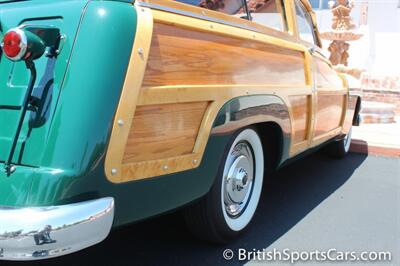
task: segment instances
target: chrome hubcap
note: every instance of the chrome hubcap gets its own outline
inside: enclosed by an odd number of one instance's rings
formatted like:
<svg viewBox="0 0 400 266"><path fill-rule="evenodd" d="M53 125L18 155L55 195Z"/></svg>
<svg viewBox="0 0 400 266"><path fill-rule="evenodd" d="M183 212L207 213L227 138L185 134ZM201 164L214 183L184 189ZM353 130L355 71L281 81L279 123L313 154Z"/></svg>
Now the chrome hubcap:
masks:
<svg viewBox="0 0 400 266"><path fill-rule="evenodd" d="M232 217L239 217L245 209L250 198L252 191L254 175L254 161L252 149L247 142L242 142L237 144L228 156L225 168L224 177L224 199L225 209L228 215Z"/></svg>

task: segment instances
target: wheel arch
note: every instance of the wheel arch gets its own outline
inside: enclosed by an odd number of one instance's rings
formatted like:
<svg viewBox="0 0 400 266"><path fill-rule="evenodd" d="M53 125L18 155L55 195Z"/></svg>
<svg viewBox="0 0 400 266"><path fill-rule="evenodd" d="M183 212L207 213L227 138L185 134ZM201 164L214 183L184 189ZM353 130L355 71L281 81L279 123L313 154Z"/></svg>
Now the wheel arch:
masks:
<svg viewBox="0 0 400 266"><path fill-rule="evenodd" d="M235 98L227 102L220 110L215 120L211 135L232 134L246 127L253 126L259 134L263 144L264 156L268 161L268 169L275 169L285 162L289 157L291 134L291 126L289 112L288 108L284 101L279 97L275 95L254 95Z"/></svg>
<svg viewBox="0 0 400 266"><path fill-rule="evenodd" d="M261 140L263 148L266 173L270 173L274 171L278 168L282 161L283 154L284 148L284 135L281 127L277 122L268 121L270 122L265 122L253 125L256 128Z"/></svg>

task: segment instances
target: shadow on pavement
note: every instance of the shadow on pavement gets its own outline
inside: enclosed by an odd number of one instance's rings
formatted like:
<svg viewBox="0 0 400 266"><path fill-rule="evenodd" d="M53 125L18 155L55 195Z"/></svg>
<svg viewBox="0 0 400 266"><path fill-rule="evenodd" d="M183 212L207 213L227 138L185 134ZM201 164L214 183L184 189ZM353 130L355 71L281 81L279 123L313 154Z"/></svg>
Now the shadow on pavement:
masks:
<svg viewBox="0 0 400 266"><path fill-rule="evenodd" d="M241 265L245 262L233 261L225 261L222 255L223 250L227 248L234 250L241 248L249 250L266 248L282 236L349 179L353 173L366 158L366 155L358 154L351 154L344 160L333 160L318 153L299 160L282 169L274 175L274 181L265 185L261 201L253 223L247 232L234 243L224 246L218 246L199 241L190 235L179 214L171 214L143 222L114 231L103 243L72 255L36 263L24 263L23 265L162 265L224 265ZM9 265L22 265L17 262Z"/></svg>

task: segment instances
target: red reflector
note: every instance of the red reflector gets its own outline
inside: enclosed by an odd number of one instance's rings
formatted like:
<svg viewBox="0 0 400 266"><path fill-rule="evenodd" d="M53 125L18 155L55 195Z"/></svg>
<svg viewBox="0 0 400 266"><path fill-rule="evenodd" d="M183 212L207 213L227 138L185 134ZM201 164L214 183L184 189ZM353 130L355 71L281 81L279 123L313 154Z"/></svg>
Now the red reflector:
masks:
<svg viewBox="0 0 400 266"><path fill-rule="evenodd" d="M7 57L12 58L13 58L17 57L20 53L22 49L21 42L22 42L22 38L21 37L18 33L14 31L10 31L4 36L3 43L3 50Z"/></svg>

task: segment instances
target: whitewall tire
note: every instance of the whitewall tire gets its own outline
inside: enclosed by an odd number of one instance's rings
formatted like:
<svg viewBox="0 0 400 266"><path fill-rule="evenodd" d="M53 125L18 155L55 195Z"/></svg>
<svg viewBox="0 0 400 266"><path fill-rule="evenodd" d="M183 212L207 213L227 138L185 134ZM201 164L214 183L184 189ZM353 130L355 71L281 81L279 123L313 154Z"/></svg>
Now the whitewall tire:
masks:
<svg viewBox="0 0 400 266"><path fill-rule="evenodd" d="M250 127L242 130L233 136L223 157L218 174L211 190L202 200L189 208L185 212L185 216L188 226L195 235L199 237L213 242L224 243L228 242L236 237L246 229L250 223L256 211L262 190L264 171L264 156L262 143L258 134L255 129Z"/></svg>

